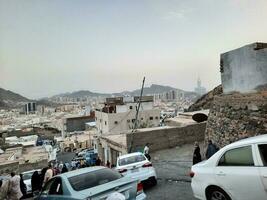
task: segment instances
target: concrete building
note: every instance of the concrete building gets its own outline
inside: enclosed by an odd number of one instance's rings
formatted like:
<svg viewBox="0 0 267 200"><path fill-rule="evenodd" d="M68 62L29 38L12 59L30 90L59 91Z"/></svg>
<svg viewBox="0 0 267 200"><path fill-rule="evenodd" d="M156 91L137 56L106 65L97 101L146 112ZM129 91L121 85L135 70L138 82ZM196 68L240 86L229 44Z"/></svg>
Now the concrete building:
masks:
<svg viewBox="0 0 267 200"><path fill-rule="evenodd" d="M173 101L180 100L185 98L185 93L183 91L177 90L170 90L170 91L158 94L154 94L154 101L160 101L158 100L165 101Z"/></svg>
<svg viewBox="0 0 267 200"><path fill-rule="evenodd" d="M225 94L234 91L239 92L253 92L258 87L267 84L267 43L253 43L231 51L221 54L220 67L223 90Z"/></svg>
<svg viewBox="0 0 267 200"><path fill-rule="evenodd" d="M37 109L36 104L35 102L30 102L26 104L25 104L23 108L24 113L27 114L31 114L35 113Z"/></svg>
<svg viewBox="0 0 267 200"><path fill-rule="evenodd" d="M115 98L107 98L103 108L95 112L96 118L96 125L97 129L100 134L107 134L113 132L118 132L131 129L134 127L136 111L136 107L138 104L138 97L134 97L129 101L124 101L122 97L117 97ZM138 127L144 128L147 127L154 127L159 126L160 116L160 110L156 109L153 109L153 96L142 97L138 118Z"/></svg>
<svg viewBox="0 0 267 200"><path fill-rule="evenodd" d="M6 141L5 139L6 144L12 145L16 145L21 144L23 146L35 146L37 141L38 137L37 135L27 135L29 136L24 136L18 137L16 136L6 137Z"/></svg>
<svg viewBox="0 0 267 200"><path fill-rule="evenodd" d="M93 112L91 112L90 115L86 116L82 116L68 117L64 118L63 121L62 137L66 137L66 134L71 132L78 131L84 131L86 128L86 123L90 122L94 122L95 120L95 113Z"/></svg>
<svg viewBox="0 0 267 200"><path fill-rule="evenodd" d="M211 140L220 147L222 147L228 144L244 138L263 134L267 133L266 117L267 109L267 43L253 43L235 50L230 51L221 55L221 76L222 80L223 94L215 96L214 100L210 109L205 136L206 145L209 139Z"/></svg>

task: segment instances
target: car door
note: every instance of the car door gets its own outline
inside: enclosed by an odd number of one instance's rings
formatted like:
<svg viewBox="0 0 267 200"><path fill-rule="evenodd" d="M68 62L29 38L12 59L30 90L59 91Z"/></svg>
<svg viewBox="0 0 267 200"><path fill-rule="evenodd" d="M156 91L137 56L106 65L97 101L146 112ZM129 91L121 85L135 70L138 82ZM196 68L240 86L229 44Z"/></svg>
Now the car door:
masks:
<svg viewBox="0 0 267 200"><path fill-rule="evenodd" d="M267 143L263 144L258 144L257 147L259 155L259 163L260 167L259 168L260 176L264 189L264 191L263 191L266 197L267 197Z"/></svg>
<svg viewBox="0 0 267 200"><path fill-rule="evenodd" d="M252 145L246 145L248 146L243 146L230 149L224 152L219 161L215 169L215 173L216 179L220 187L224 189L226 193L227 193L231 196L233 200L250 200L254 199L261 200L266 200L266 196L262 194L263 187L259 175L259 171L257 166L255 166L255 162L254 157L255 157L255 153Z"/></svg>
<svg viewBox="0 0 267 200"><path fill-rule="evenodd" d="M54 178L53 178L45 185L43 190L42 191L39 199L43 200L44 199L54 200L58 199L62 199L66 200L71 199L69 195L64 195L63 192L63 186L62 181L60 177L56 177Z"/></svg>

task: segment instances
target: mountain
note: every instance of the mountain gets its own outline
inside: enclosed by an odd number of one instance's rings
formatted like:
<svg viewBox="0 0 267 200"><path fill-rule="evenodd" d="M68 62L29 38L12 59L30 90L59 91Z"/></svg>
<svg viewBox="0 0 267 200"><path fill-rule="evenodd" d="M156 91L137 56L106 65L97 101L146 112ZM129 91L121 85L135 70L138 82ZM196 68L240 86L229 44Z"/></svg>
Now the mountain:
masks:
<svg viewBox="0 0 267 200"><path fill-rule="evenodd" d="M211 106L213 102L215 96L219 95L223 93L222 85L219 85L212 90L202 96L193 104L186 110L189 112L197 111L199 110L206 109L210 109Z"/></svg>
<svg viewBox="0 0 267 200"><path fill-rule="evenodd" d="M143 94L145 95L154 94L158 94L171 91L174 90L184 91L183 90L178 89L168 86L159 85L155 84L153 84L149 87L144 87ZM132 91L131 94L133 96L138 96L140 95L141 89L137 89L137 90Z"/></svg>
<svg viewBox="0 0 267 200"><path fill-rule="evenodd" d="M53 96L52 98L61 97L77 98L88 97L103 96L111 96L111 94L98 93L92 92L88 90L81 90L79 91L75 91L71 93L67 92L69 93L65 93Z"/></svg>
<svg viewBox="0 0 267 200"><path fill-rule="evenodd" d="M25 103L25 102L32 101L27 98L22 96L22 95L15 93L9 90L6 90L2 88L0 88L0 108L11 108L16 107Z"/></svg>
<svg viewBox="0 0 267 200"><path fill-rule="evenodd" d="M54 98L61 97L78 98L89 97L95 97L100 96L104 97L117 96L123 96L127 95L134 96L139 96L141 91L141 89L136 89L138 90L129 91L125 91L117 93L100 93L92 92L88 90L83 90L77 91L70 93L65 93L53 96L52 99ZM186 96L191 95L197 95L193 92L189 92L178 89L168 86L159 85L155 84L153 84L149 87L144 87L143 95L149 95L158 94L171 91L173 90L177 90L185 93Z"/></svg>

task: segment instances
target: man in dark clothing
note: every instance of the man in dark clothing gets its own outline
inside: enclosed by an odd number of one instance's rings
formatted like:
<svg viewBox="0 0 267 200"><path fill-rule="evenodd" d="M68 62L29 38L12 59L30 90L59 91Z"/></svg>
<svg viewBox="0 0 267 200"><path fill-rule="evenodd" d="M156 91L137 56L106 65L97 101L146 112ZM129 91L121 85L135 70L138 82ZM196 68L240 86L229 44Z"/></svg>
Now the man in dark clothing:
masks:
<svg viewBox="0 0 267 200"><path fill-rule="evenodd" d="M101 160L98 155L96 162L95 163L96 166L100 166L101 164Z"/></svg>
<svg viewBox="0 0 267 200"><path fill-rule="evenodd" d="M206 158L208 159L218 151L218 148L213 144L211 140L209 140L208 143L208 145L206 153Z"/></svg>
<svg viewBox="0 0 267 200"><path fill-rule="evenodd" d="M193 165L197 164L197 163L201 162L201 158L200 149L198 142L195 142L195 147L193 155Z"/></svg>

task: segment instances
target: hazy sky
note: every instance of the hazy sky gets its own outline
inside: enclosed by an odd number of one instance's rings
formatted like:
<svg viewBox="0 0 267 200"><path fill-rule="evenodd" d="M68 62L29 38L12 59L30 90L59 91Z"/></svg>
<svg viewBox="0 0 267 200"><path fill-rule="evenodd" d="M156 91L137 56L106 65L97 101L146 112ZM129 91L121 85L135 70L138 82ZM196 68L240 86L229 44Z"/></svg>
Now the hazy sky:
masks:
<svg viewBox="0 0 267 200"><path fill-rule="evenodd" d="M220 83L219 62L219 54L256 41L267 41L267 0L109 0L104 1L98 0L0 0L0 87L14 91L31 98L49 96L59 93L84 89L101 92L116 92L135 89L141 86L142 78L146 75L146 85L153 83L168 85L187 90L194 90L198 75L206 88L211 89Z"/></svg>

